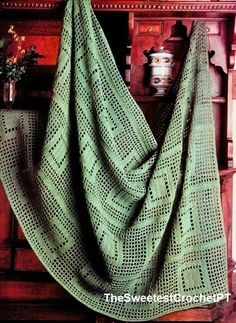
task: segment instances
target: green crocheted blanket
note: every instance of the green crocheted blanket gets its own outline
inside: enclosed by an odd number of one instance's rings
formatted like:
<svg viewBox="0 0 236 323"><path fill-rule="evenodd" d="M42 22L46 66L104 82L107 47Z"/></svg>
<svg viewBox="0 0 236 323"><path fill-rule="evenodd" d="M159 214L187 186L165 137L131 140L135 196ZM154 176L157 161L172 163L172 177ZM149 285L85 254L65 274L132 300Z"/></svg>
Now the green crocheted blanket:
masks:
<svg viewBox="0 0 236 323"><path fill-rule="evenodd" d="M205 23L199 21L194 24L188 52L181 70L166 102L155 133L151 131L140 109L128 91L118 71L105 37L88 0L68 0L65 13L60 52L52 99L47 126L43 129L39 112L0 110L0 176L15 214L30 244L43 264L55 279L78 300L92 309L118 319L128 321L138 321L149 320L173 311L194 307L216 301L210 297L218 293L227 293L227 274L225 242L220 200L218 171L216 157L214 127L209 86L209 73ZM170 295L180 295L181 299L172 301ZM209 296L208 300L203 298L195 299L198 295Z"/></svg>

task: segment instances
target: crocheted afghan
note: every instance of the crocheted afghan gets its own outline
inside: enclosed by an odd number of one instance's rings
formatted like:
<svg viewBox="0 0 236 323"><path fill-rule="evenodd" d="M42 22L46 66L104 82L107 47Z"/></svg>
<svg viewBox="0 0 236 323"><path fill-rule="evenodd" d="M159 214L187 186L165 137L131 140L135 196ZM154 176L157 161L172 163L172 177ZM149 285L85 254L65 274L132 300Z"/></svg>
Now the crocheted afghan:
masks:
<svg viewBox="0 0 236 323"><path fill-rule="evenodd" d="M151 131L140 109L130 94L119 73L105 37L88 0L69 0L66 6L58 64L49 116L44 130L39 111L0 110L0 176L15 214L30 244L43 264L55 279L78 300L94 310L120 320L131 321L149 320L174 311L198 306L207 302L201 299L197 302L188 298L180 301L156 301L150 297L145 301L130 300L128 296L209 295L227 292L227 275L225 241L220 200L218 171L215 148L214 126L211 104L205 23L199 21L194 24L189 47L183 66L166 101L164 112L157 123L157 131ZM127 296L117 302L106 294Z"/></svg>

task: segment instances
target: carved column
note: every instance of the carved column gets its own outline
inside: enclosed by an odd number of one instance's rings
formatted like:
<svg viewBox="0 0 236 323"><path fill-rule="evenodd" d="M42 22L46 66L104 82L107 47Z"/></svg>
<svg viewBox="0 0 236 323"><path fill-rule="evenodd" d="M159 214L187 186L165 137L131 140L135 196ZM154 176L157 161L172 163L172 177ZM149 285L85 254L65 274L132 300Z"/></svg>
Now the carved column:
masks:
<svg viewBox="0 0 236 323"><path fill-rule="evenodd" d="M227 127L228 154L228 167L236 167L236 15L232 20L232 29L230 47L229 65L228 76L228 106ZM232 253L232 258L236 259L236 248L233 246L236 246L236 174L233 177L233 198L232 209L233 207L232 214L232 244L233 248Z"/></svg>

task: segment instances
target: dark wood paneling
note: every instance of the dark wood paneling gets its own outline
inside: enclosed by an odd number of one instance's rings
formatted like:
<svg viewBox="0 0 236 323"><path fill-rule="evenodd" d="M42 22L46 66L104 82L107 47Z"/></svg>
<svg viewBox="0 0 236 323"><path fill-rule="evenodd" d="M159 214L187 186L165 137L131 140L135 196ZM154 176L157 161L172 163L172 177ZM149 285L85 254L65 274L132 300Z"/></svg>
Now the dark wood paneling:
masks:
<svg viewBox="0 0 236 323"><path fill-rule="evenodd" d="M24 17L24 15L19 16L17 19L12 19L12 16L9 14L4 16L4 17L5 18L0 20L0 33L1 35L6 34L8 30L8 26L13 25L18 34L28 36L28 35L35 36L40 36L44 35L51 36L60 36L61 34L62 20L56 19L43 19L35 18L37 19L28 18L28 19Z"/></svg>
<svg viewBox="0 0 236 323"><path fill-rule="evenodd" d="M16 248L15 253L14 269L20 271L31 271L42 272L46 272L46 270L45 268L38 259L34 252L30 249Z"/></svg>
<svg viewBox="0 0 236 323"><path fill-rule="evenodd" d="M0 243L0 270L9 270L11 266L11 247L8 245L1 245ZM1 286L1 282L0 284Z"/></svg>
<svg viewBox="0 0 236 323"><path fill-rule="evenodd" d="M0 300L11 301L28 301L57 300L71 298L71 297L61 286L54 282L44 282L40 281L38 282L32 281L8 280L0 280ZM28 274L29 278L31 276ZM0 278L1 279L1 274Z"/></svg>
<svg viewBox="0 0 236 323"><path fill-rule="evenodd" d="M12 213L11 210L7 197L3 188L2 184L0 182L0 243L5 240L9 240L11 233L11 217Z"/></svg>
<svg viewBox="0 0 236 323"><path fill-rule="evenodd" d="M95 322L95 314L91 311L89 311L78 302L65 302L67 301L59 302L44 303L24 302L0 302L0 320L5 320L9 321L12 320L16 321L21 320L33 321L31 320L48 321L62 321L66 322L71 321L87 322L88 323Z"/></svg>

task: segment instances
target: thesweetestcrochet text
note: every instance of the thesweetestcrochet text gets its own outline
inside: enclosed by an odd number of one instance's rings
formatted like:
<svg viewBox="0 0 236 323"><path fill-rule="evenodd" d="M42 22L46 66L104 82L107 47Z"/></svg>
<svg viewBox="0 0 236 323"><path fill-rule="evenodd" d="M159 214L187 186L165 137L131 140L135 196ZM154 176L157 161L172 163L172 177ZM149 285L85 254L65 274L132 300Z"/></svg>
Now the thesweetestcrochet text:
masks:
<svg viewBox="0 0 236 323"><path fill-rule="evenodd" d="M221 293L209 295L200 294L194 295L183 295L179 294L161 295L151 294L153 295L132 295L128 293L127 293L123 295L115 295L111 293L104 293L104 296L107 302L116 303L114 302L123 303L131 303L129 302L136 303L154 303L152 302L159 303L165 303L169 302L174 303L172 302L179 303L211 303L218 302L224 299L228 302L231 294L229 293Z"/></svg>

